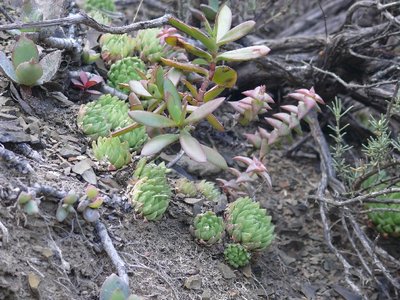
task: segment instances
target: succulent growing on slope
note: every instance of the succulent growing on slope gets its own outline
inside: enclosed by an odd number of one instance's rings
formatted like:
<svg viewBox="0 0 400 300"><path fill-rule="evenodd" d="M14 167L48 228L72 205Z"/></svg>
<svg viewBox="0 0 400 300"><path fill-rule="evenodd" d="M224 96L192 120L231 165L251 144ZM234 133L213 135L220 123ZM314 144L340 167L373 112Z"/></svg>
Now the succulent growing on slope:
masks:
<svg viewBox="0 0 400 300"><path fill-rule="evenodd" d="M193 226L191 227L191 231L199 243L203 243L211 245L220 241L223 236L225 228L224 227L223 219L220 217L218 217L214 212L208 211L207 212L196 216L193 223Z"/></svg>
<svg viewBox="0 0 400 300"><path fill-rule="evenodd" d="M121 91L128 93L130 89L123 87L121 87L120 84L127 83L132 80L140 80L141 78L138 72L145 72L146 68L143 61L137 57L128 57L118 61L112 65L108 73L108 81L109 85Z"/></svg>
<svg viewBox="0 0 400 300"><path fill-rule="evenodd" d="M99 161L105 160L109 162L111 169L118 169L130 163L131 157L129 146L127 142L123 142L117 137L99 137L97 141L92 143L92 147L94 155Z"/></svg>
<svg viewBox="0 0 400 300"><path fill-rule="evenodd" d="M176 188L178 191L186 196L192 197L196 196L197 192L197 189L195 183L185 178L179 178L175 183Z"/></svg>
<svg viewBox="0 0 400 300"><path fill-rule="evenodd" d="M136 178L133 186L128 187L128 193L133 205L135 211L149 221L158 220L162 217L165 211L167 210L172 192L170 187L167 181L166 174L168 170L163 163L157 165L153 163L147 164L144 159L139 162L134 175Z"/></svg>
<svg viewBox="0 0 400 300"><path fill-rule="evenodd" d="M234 241L243 245L248 251L261 251L268 247L272 242L274 238L274 226L271 222L271 216L268 216L265 209L260 208L260 204L247 197L238 198L238 199L227 207L226 212L227 230L231 237Z"/></svg>
<svg viewBox="0 0 400 300"><path fill-rule="evenodd" d="M0 51L0 70L12 81L25 86L33 86L42 84L51 80L57 71L61 60L61 51L58 50L50 53L45 56L39 61L39 52L37 47L33 41L24 35L22 35L15 44L12 54L12 60L10 61L7 57L4 52Z"/></svg>
<svg viewBox="0 0 400 300"><path fill-rule="evenodd" d="M238 244L228 244L224 251L224 256L227 263L235 268L237 268L245 266L250 262L251 255L242 245Z"/></svg>
<svg viewBox="0 0 400 300"><path fill-rule="evenodd" d="M220 191L218 189L215 185L214 183L204 180L203 180L196 184L196 186L197 188L200 193L204 195L208 200L216 202L219 198L221 195Z"/></svg>
<svg viewBox="0 0 400 300"><path fill-rule="evenodd" d="M161 32L161 28L153 28L149 29L139 30L135 38L135 49L138 53L139 57L146 62L159 62L162 57L166 57L167 53L167 45L161 42L159 35Z"/></svg>
<svg viewBox="0 0 400 300"><path fill-rule="evenodd" d="M367 205L369 209L385 209L388 211L379 211L369 212L368 216L372 222L376 227L377 231L385 235L389 235L395 237L400 237L400 212L393 211L389 211L390 209L395 210L400 210L400 205L398 204L371 203ZM400 193L394 193L389 197L384 197L387 199L400 199Z"/></svg>
<svg viewBox="0 0 400 300"><path fill-rule="evenodd" d="M128 117L129 106L128 104L114 96L108 95L103 95L97 100L81 106L79 111L77 120L78 126L82 131L92 139L95 140L99 137L104 137L109 136L111 132L119 128L121 128L134 122ZM121 142L127 141L130 148L134 150L138 149L146 141L147 137L144 126L133 130L125 134L119 136Z"/></svg>
<svg viewBox="0 0 400 300"><path fill-rule="evenodd" d="M105 62L110 63L120 60L129 56L133 53L134 47L134 39L126 34L114 34L106 33L101 36L99 42L101 49L101 54L102 58Z"/></svg>

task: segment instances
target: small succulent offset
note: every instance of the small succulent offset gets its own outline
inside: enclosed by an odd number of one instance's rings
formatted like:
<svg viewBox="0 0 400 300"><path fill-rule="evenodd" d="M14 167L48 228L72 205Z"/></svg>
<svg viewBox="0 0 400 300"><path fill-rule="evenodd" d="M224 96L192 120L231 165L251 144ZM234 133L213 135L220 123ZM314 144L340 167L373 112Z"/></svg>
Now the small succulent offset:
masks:
<svg viewBox="0 0 400 300"><path fill-rule="evenodd" d="M93 153L97 160L101 161L105 161L109 163L108 170L114 170L119 169L131 162L131 155L129 145L127 141L122 142L119 137L99 137L97 141L93 142L92 145Z"/></svg>
<svg viewBox="0 0 400 300"><path fill-rule="evenodd" d="M133 52L135 46L135 42L133 38L126 34L114 34L106 33L101 36L99 42L101 49L101 56L103 60L107 63L113 63L117 61L130 56Z"/></svg>
<svg viewBox="0 0 400 300"><path fill-rule="evenodd" d="M166 175L168 171L164 163L157 165L153 163L146 164L146 160L141 158L135 170L133 184L128 187L128 196L131 200L136 213L137 213L149 221L153 221L161 219L164 213L168 208L172 192L167 180Z"/></svg>
<svg viewBox="0 0 400 300"><path fill-rule="evenodd" d="M72 78L71 81L75 87L76 87L82 91L85 92L92 94L102 94L98 91L90 88L104 81L102 77L97 75L92 76L89 78L86 72L82 71L79 74L80 81L76 79Z"/></svg>
<svg viewBox="0 0 400 300"><path fill-rule="evenodd" d="M228 264L235 268L243 267L247 265L250 261L251 257L251 255L242 245L238 244L228 244L225 249L224 252L224 257Z"/></svg>
<svg viewBox="0 0 400 300"><path fill-rule="evenodd" d="M78 200L78 196L74 191L70 191L59 203L59 205L56 212L56 217L57 221L62 222L67 218L70 213L75 213L74 205Z"/></svg>
<svg viewBox="0 0 400 300"><path fill-rule="evenodd" d="M219 198L221 197L221 193L218 188L219 187L216 187L214 183L213 183L209 181L203 180L196 184L196 186L198 191L206 198L211 201L218 202Z"/></svg>
<svg viewBox="0 0 400 300"><path fill-rule="evenodd" d="M191 226L190 230L193 235L199 243L209 245L215 244L221 240L224 234L225 228L224 223L222 218L217 216L214 212L208 211L204 213L199 215L194 218L193 226Z"/></svg>
<svg viewBox="0 0 400 300"><path fill-rule="evenodd" d="M260 204L247 197L237 198L237 200L227 206L226 213L227 231L230 235L233 241L242 245L247 251L261 251L267 248L272 242L274 238L274 226L271 222L271 216L268 216L265 209L260 208Z"/></svg>
<svg viewBox="0 0 400 300"><path fill-rule="evenodd" d="M115 274L112 274L106 278L100 289L99 300L144 300L142 298L130 293L128 284Z"/></svg>
<svg viewBox="0 0 400 300"><path fill-rule="evenodd" d="M127 57L116 62L117 63L112 64L110 69L108 73L108 84L113 87L123 92L128 93L130 89L120 85L127 83L132 80L139 80L143 77L139 74L146 72L146 67L144 63L140 58L136 57Z"/></svg>
<svg viewBox="0 0 400 300"><path fill-rule="evenodd" d="M197 195L198 191L194 182L189 180L185 178L180 178L175 182L175 186L178 192L184 194L184 195L189 197L193 197Z"/></svg>
<svg viewBox="0 0 400 300"><path fill-rule="evenodd" d="M162 57L166 58L171 51L170 47L163 42L160 36L162 33L162 28L151 28L147 29L139 30L134 40L135 47L134 48L140 58L145 62L155 63L160 61Z"/></svg>
<svg viewBox="0 0 400 300"><path fill-rule="evenodd" d="M12 62L8 59L4 52L0 51L0 70L12 81L19 84L31 87L36 85L40 85L51 80L57 71L61 61L61 51L58 50L50 53L45 56L39 61L39 52L37 47L34 42L23 34L19 38L14 47L12 54Z"/></svg>
<svg viewBox="0 0 400 300"><path fill-rule="evenodd" d="M28 214L29 215L31 215L39 213L39 201L34 197L33 193L32 193L21 191L16 202L23 208L24 212Z"/></svg>
<svg viewBox="0 0 400 300"><path fill-rule="evenodd" d="M99 190L95 187L91 185L89 185L86 189L85 194L79 199L79 203L77 209L78 212L82 213L83 216L86 221L90 223L97 221L100 217L99 209L101 206L104 200L103 199L100 195Z"/></svg>

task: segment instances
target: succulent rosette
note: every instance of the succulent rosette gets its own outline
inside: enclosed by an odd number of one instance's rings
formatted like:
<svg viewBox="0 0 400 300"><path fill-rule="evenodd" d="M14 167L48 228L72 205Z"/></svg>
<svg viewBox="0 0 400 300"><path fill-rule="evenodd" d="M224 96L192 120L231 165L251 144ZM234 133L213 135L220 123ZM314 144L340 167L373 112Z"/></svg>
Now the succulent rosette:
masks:
<svg viewBox="0 0 400 300"><path fill-rule="evenodd" d="M226 262L230 265L235 268L243 267L247 265L250 261L251 255L242 245L238 244L228 244L224 251L224 255Z"/></svg>
<svg viewBox="0 0 400 300"><path fill-rule="evenodd" d="M196 186L194 182L189 180L185 178L180 178L175 182L175 186L178 192L184 194L185 196L192 197L196 196L197 192L197 190Z"/></svg>
<svg viewBox="0 0 400 300"><path fill-rule="evenodd" d="M191 228L192 233L199 243L204 243L209 245L214 244L220 241L224 234L225 226L222 218L217 216L214 212L208 211L204 213L197 215L194 219L193 225Z"/></svg>
<svg viewBox="0 0 400 300"><path fill-rule="evenodd" d="M101 55L103 60L108 63L112 63L127 57L133 53L134 47L134 39L126 34L114 34L106 33L101 36L99 42L101 49Z"/></svg>
<svg viewBox="0 0 400 300"><path fill-rule="evenodd" d="M220 191L219 190L215 185L214 183L204 180L203 180L196 184L197 190L206 198L211 201L217 202L221 195Z"/></svg>
<svg viewBox="0 0 400 300"><path fill-rule="evenodd" d="M92 143L92 147L94 155L98 161L109 161L111 169L119 169L126 165L130 163L131 159L130 149L127 142L121 142L118 137L99 137L97 141Z"/></svg>
<svg viewBox="0 0 400 300"><path fill-rule="evenodd" d="M227 230L231 237L235 242L239 243L249 251L261 251L268 247L272 242L274 238L274 226L271 222L271 216L268 216L266 210L261 208L259 203L255 202L250 197L243 197L238 199L227 207L226 212Z"/></svg>
<svg viewBox="0 0 400 300"><path fill-rule="evenodd" d="M125 93L129 93L129 88L121 87L120 84L127 83L132 80L140 80L142 79L139 73L140 72L146 73L146 67L144 63L140 58L136 57L129 57L122 59L111 65L111 67L108 73L108 81L109 85Z"/></svg>
<svg viewBox="0 0 400 300"><path fill-rule="evenodd" d="M135 49L140 57L143 61L148 62L154 63L160 61L161 57L166 57L170 48L166 44L161 41L160 36L162 32L161 28L153 28L147 29L139 30L135 38Z"/></svg>

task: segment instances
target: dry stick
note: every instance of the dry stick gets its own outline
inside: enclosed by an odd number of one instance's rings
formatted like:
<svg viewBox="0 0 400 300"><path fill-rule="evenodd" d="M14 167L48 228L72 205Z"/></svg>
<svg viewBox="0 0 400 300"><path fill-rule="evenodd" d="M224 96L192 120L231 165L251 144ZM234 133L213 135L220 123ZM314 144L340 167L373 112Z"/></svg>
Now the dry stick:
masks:
<svg viewBox="0 0 400 300"><path fill-rule="evenodd" d="M327 151L327 143L319 126L316 113L314 110L310 112L310 121L309 123L312 135L315 141L318 145L318 151L320 152L321 160L321 179L317 191L317 196L322 198L327 188L330 181L334 181L334 172L330 163L332 159L329 153L329 147ZM333 244L332 239L329 221L327 217L328 208L326 202L320 200L320 210L321 220L323 224L325 239L330 250L332 251L343 266L345 280L352 289L354 291L365 299L367 299L362 293L358 286L350 279L351 275L350 271L353 267L347 260L338 250Z"/></svg>
<svg viewBox="0 0 400 300"><path fill-rule="evenodd" d="M100 238L105 251L108 255L114 265L117 269L118 275L128 286L129 284L129 278L127 274L126 267L124 262L119 255L115 248L104 224L102 223L98 220L97 222L96 220L95 227L97 232Z"/></svg>
<svg viewBox="0 0 400 300"><path fill-rule="evenodd" d="M0 220L0 228L2 232L2 238L3 246L7 246L7 245L9 241L9 233L7 228Z"/></svg>
<svg viewBox="0 0 400 300"><path fill-rule="evenodd" d="M167 24L169 19L171 18L171 15L167 14L161 17L151 20L138 22L123 26L110 26L99 23L82 11L77 14L72 15L67 17L43 21L39 22L21 23L14 23L10 24L0 25L0 31L16 29L39 28L49 27L54 26L65 26L77 24L83 24L96 30L100 32L104 32L116 34L121 34L142 29L159 27Z"/></svg>
<svg viewBox="0 0 400 300"><path fill-rule="evenodd" d="M28 162L15 154L11 151L4 148L4 147L0 142L0 161L4 161L7 165L8 167L13 168L19 172L23 174L30 174L34 173L34 170Z"/></svg>
<svg viewBox="0 0 400 300"><path fill-rule="evenodd" d="M400 289L400 284L395 278L394 279L390 273L387 269L379 259L374 251L371 246L372 243L362 230L359 225L355 220L353 215L349 214L348 213L347 217L350 221L358 238L373 260L373 262L382 272L385 277L390 281L392 285L398 289Z"/></svg>

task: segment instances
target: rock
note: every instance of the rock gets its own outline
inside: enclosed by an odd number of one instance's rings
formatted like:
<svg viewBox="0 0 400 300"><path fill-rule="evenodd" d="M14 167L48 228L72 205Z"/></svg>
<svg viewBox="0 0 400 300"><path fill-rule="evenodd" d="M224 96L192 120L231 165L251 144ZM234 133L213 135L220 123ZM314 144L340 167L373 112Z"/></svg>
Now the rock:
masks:
<svg viewBox="0 0 400 300"><path fill-rule="evenodd" d="M36 274L31 272L31 273L28 274L28 282L31 289L33 293L37 294L39 293L38 288L40 283L40 279Z"/></svg>
<svg viewBox="0 0 400 300"><path fill-rule="evenodd" d="M62 157L66 158L80 156L78 155L82 154L75 149L69 145L65 145L59 152Z"/></svg>
<svg viewBox="0 0 400 300"><path fill-rule="evenodd" d="M217 268L221 273L224 279L231 279L236 278L236 274L234 272L229 266L225 264L220 262L219 264L218 262Z"/></svg>
<svg viewBox="0 0 400 300"><path fill-rule="evenodd" d="M211 298L211 291L209 289L205 289L207 290L204 290L201 296L201 299L204 300L210 300Z"/></svg>
<svg viewBox="0 0 400 300"><path fill-rule="evenodd" d="M202 279L200 275L194 275L189 277L188 277L185 282L184 286L188 289L196 289L196 290L201 288L202 284Z"/></svg>

